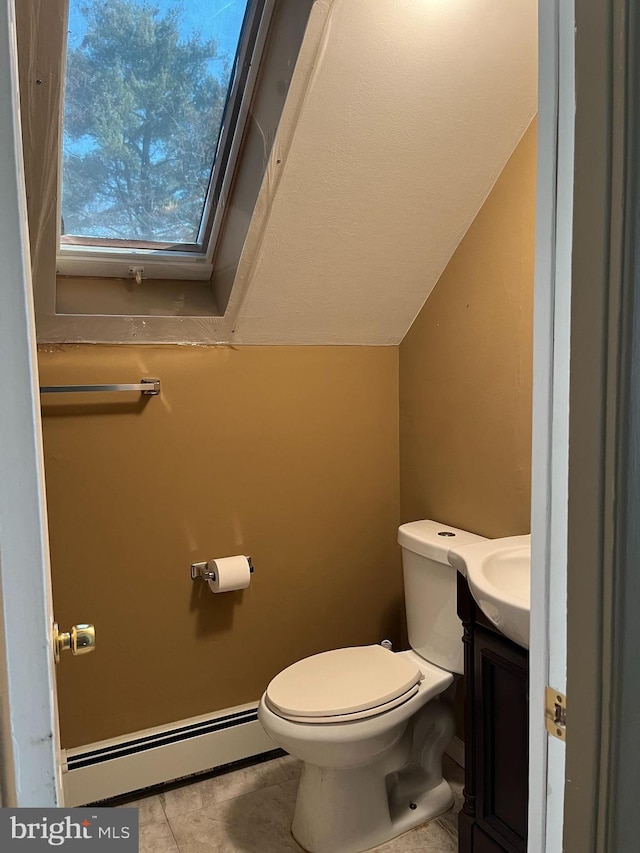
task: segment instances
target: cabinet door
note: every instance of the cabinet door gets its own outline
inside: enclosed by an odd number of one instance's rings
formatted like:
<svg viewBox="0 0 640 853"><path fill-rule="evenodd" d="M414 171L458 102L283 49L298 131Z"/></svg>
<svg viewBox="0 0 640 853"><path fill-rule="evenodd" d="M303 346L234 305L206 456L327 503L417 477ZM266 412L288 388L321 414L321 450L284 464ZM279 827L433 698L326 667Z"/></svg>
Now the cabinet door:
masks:
<svg viewBox="0 0 640 853"><path fill-rule="evenodd" d="M510 853L526 853L528 803L528 654L513 644L478 628L475 635L475 668L476 748L478 752L477 804L476 823Z"/></svg>
<svg viewBox="0 0 640 853"><path fill-rule="evenodd" d="M496 843L492 838L485 833L476 825L473 832L473 853L504 853L504 847L500 844Z"/></svg>

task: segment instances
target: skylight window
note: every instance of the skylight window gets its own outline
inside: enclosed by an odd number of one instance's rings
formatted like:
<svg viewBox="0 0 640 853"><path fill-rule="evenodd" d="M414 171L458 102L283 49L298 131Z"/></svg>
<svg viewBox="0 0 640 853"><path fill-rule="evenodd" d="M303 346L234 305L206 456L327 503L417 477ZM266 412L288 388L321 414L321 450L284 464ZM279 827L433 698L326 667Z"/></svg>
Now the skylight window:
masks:
<svg viewBox="0 0 640 853"><path fill-rule="evenodd" d="M105 0L70 0L63 127L61 226L58 271L89 275L129 275L146 268L145 277L209 278L212 254L224 198L239 148L269 4L266 0Z"/></svg>

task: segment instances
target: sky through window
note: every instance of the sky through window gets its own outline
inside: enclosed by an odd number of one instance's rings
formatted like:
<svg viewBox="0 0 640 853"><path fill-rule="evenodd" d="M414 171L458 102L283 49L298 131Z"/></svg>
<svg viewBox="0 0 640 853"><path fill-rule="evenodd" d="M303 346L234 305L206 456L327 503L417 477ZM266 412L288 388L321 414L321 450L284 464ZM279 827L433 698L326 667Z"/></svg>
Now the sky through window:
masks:
<svg viewBox="0 0 640 853"><path fill-rule="evenodd" d="M96 239L126 245L154 243L180 246L197 243L228 91L247 0L182 0L181 4L164 0L70 0L68 50L63 134L62 243Z"/></svg>

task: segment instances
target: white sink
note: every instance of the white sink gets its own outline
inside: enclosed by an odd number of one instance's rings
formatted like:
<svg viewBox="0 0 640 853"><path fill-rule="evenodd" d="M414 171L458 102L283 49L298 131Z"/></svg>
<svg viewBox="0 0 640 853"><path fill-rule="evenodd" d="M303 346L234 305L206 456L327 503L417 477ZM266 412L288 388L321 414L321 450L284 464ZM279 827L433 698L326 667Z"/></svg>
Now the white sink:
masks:
<svg viewBox="0 0 640 853"><path fill-rule="evenodd" d="M530 534L491 540L450 549L449 563L467 577L468 583L473 596L481 610L498 629L509 638L525 648L529 648L530 604Z"/></svg>

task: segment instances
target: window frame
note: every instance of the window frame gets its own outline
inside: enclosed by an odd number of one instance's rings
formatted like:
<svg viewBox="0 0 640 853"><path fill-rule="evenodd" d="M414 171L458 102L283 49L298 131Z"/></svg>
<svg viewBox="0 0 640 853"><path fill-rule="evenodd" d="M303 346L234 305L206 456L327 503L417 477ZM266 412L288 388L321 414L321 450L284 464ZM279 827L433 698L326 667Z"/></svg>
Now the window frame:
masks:
<svg viewBox="0 0 640 853"><path fill-rule="evenodd" d="M215 253L223 226L225 212L232 189L234 174L239 163L246 127L251 111L251 105L276 0L248 0L233 65L232 80L225 105L219 138L201 220L197 243L182 244L180 249L152 248L141 245L128 247L109 245L109 240L100 245L97 238L75 238L77 242L63 243L61 231L62 215L62 170L63 148L60 144L58 174L57 234L56 271L57 275L105 278L163 279L209 281L213 273ZM65 38L61 79L66 80L66 63L68 42ZM61 101L64 109L64 85Z"/></svg>
<svg viewBox="0 0 640 853"><path fill-rule="evenodd" d="M146 279L140 287L128 278L56 275L60 129L64 47L67 29L66 0L22 0L16 6L21 117L37 336L39 346L91 344L126 345L233 345L238 341L237 324L257 266L264 233L295 132L300 110L312 80L331 15L331 7L322 0L276 0L238 164L233 179L214 259L214 271L209 281L163 280Z"/></svg>

